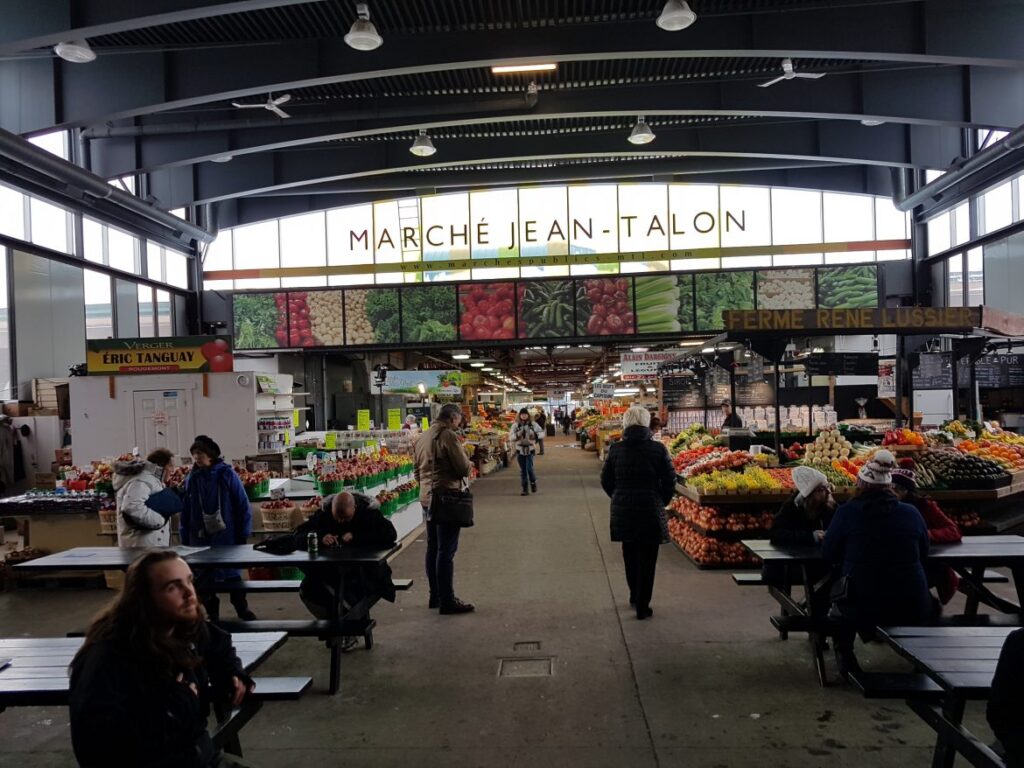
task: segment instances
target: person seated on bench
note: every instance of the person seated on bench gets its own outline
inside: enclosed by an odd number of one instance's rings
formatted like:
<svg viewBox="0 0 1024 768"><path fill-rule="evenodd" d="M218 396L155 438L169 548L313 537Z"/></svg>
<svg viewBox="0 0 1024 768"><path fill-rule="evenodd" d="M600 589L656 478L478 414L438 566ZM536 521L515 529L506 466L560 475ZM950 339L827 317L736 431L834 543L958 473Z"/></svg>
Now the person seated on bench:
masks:
<svg viewBox="0 0 1024 768"><path fill-rule="evenodd" d="M912 459L904 459L899 462L900 466L893 471L893 492L899 500L916 508L921 515L927 527L930 543L935 544L959 543L962 539L962 533L958 525L948 517L934 500L918 494L916 482L915 465ZM941 604L946 605L957 592L960 579L954 570L946 565L928 563L925 568L929 587L935 587Z"/></svg>
<svg viewBox="0 0 1024 768"><path fill-rule="evenodd" d="M124 585L117 597L95 618L70 666L70 727L73 750L81 767L112 766L198 768L233 765L215 751L206 727L211 704L238 706L254 685L234 651L230 635L209 623L194 588L190 568L174 551L154 550L141 555L127 570Z"/></svg>
<svg viewBox="0 0 1024 768"><path fill-rule="evenodd" d="M392 523L382 514L376 501L360 493L343 492L323 498L321 509L295 530L295 547L307 550L308 534L316 532L321 548L329 548L347 545L370 549L385 549L395 545L397 533ZM319 619L330 618L336 595L336 582L331 578L335 572L310 567L307 571L300 588L300 598L314 616ZM372 597L381 597L393 603L395 599L395 589L391 579L391 568L385 562L381 569L365 572L363 580ZM352 607L366 597L359 579L349 577L345 582L344 601ZM355 572L356 568L350 568L344 575Z"/></svg>
<svg viewBox="0 0 1024 768"><path fill-rule="evenodd" d="M988 722L1004 750L1008 768L1024 768L1024 629L1018 629L1008 636L1001 651L993 680L986 713Z"/></svg>
<svg viewBox="0 0 1024 768"><path fill-rule="evenodd" d="M923 519L915 508L898 500L891 491L892 473L896 466L892 452L882 449L861 469L857 478L858 495L838 508L826 532L822 546L824 558L841 569L841 576L833 590L833 616L841 622L840 631L836 635L836 660L843 677L860 671L852 649L856 633L871 639L878 625L907 625L929 620L941 611L938 602L929 591L923 565L929 550L928 532Z"/></svg>
<svg viewBox="0 0 1024 768"><path fill-rule="evenodd" d="M770 542L776 546L807 546L820 544L836 507L836 502L827 478L823 473L810 467L798 466L791 471L796 490L780 509L773 520L770 535ZM765 565L763 576L765 582L774 586L785 587L800 579L799 574L789 573L784 565L780 564ZM814 584L829 573L830 568L823 564L818 568L812 568L811 579Z"/></svg>

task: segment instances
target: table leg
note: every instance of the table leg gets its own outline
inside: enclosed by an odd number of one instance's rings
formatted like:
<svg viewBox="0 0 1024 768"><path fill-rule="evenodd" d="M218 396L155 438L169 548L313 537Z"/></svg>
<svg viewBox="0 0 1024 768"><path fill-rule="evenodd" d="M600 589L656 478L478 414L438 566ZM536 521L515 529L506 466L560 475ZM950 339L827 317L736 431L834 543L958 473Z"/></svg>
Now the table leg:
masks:
<svg viewBox="0 0 1024 768"><path fill-rule="evenodd" d="M341 644L344 638L340 636L333 636L327 641L331 651L330 664L330 675L329 692L331 696L335 694L340 690L341 660ZM334 622L340 622L343 615L345 578L343 567L336 570L338 576L334 603L331 617Z"/></svg>
<svg viewBox="0 0 1024 768"><path fill-rule="evenodd" d="M932 764L932 768L953 768L956 755L956 749L944 739L940 732L937 738ZM944 701L942 707L942 711L945 718L956 725L961 725L966 703L964 699L956 694L950 693Z"/></svg>
<svg viewBox="0 0 1024 768"><path fill-rule="evenodd" d="M975 567L966 569L972 578L968 583L972 585L967 594L965 609L965 615L973 617L977 616L980 602L978 591L973 586L975 583L980 584L985 571L984 567Z"/></svg>
<svg viewBox="0 0 1024 768"><path fill-rule="evenodd" d="M1018 604L1024 613L1024 566L1014 565L1010 569L1018 599Z"/></svg>
<svg viewBox="0 0 1024 768"><path fill-rule="evenodd" d="M824 656L826 637L818 628L818 622L825 618L817 615L814 586L808 566L805 564L800 567L803 582L806 606L806 615L810 617L812 622L812 628L809 635L820 685L824 687L828 685L828 679Z"/></svg>

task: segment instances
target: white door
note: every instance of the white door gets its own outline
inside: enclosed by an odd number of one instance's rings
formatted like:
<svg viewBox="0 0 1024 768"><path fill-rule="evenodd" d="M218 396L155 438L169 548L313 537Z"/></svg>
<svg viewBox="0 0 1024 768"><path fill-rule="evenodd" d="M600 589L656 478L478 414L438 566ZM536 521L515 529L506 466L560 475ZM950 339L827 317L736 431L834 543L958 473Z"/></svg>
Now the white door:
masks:
<svg viewBox="0 0 1024 768"><path fill-rule="evenodd" d="M182 389L176 390L150 390L134 392L135 443L143 457L155 448L164 447L169 449L177 456L185 456L195 434L194 415L191 406L191 391Z"/></svg>

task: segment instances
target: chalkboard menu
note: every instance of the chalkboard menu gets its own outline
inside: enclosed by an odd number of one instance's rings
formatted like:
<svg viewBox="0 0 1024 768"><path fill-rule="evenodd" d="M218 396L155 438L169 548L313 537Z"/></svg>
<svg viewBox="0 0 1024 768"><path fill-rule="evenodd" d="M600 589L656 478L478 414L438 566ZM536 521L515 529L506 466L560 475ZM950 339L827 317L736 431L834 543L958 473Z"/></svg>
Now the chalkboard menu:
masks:
<svg viewBox="0 0 1024 768"><path fill-rule="evenodd" d="M1024 386L1024 355L1010 354L994 354L982 357L975 363L976 376L980 388L991 388L1020 387Z"/></svg>
<svg viewBox="0 0 1024 768"><path fill-rule="evenodd" d="M678 410L700 408L704 407L704 400L698 379L691 376L674 376L661 379L663 402L664 407L668 410Z"/></svg>
<svg viewBox="0 0 1024 768"><path fill-rule="evenodd" d="M918 367L912 371L912 383L915 390L941 389L952 390L952 374L951 353L920 353ZM969 385L969 370L966 357L958 368L958 378L960 387L965 387Z"/></svg>
<svg viewBox="0 0 1024 768"><path fill-rule="evenodd" d="M774 403L774 390L770 381L763 379L759 381L746 381L737 383L736 392L736 405L745 406L764 406Z"/></svg>
<svg viewBox="0 0 1024 768"><path fill-rule="evenodd" d="M810 355L804 362L807 375L818 376L832 375L841 376L877 376L878 370L878 355L874 353L819 353Z"/></svg>

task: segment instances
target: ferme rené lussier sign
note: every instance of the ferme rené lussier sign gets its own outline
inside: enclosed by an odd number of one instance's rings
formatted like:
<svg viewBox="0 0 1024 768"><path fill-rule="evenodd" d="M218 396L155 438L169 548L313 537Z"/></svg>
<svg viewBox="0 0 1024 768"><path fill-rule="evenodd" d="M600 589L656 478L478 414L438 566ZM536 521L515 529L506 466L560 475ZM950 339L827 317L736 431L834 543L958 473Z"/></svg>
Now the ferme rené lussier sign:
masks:
<svg viewBox="0 0 1024 768"><path fill-rule="evenodd" d="M770 243L770 210L766 207L719 205L718 188L695 185L589 185L580 187L553 187L495 190L422 197L418 213L414 201L393 201L349 207L334 212L329 226L336 229L352 255L376 255L378 261L392 255L396 261L407 260L411 251L438 258L452 252L482 256L555 254L573 252L615 253Z"/></svg>

